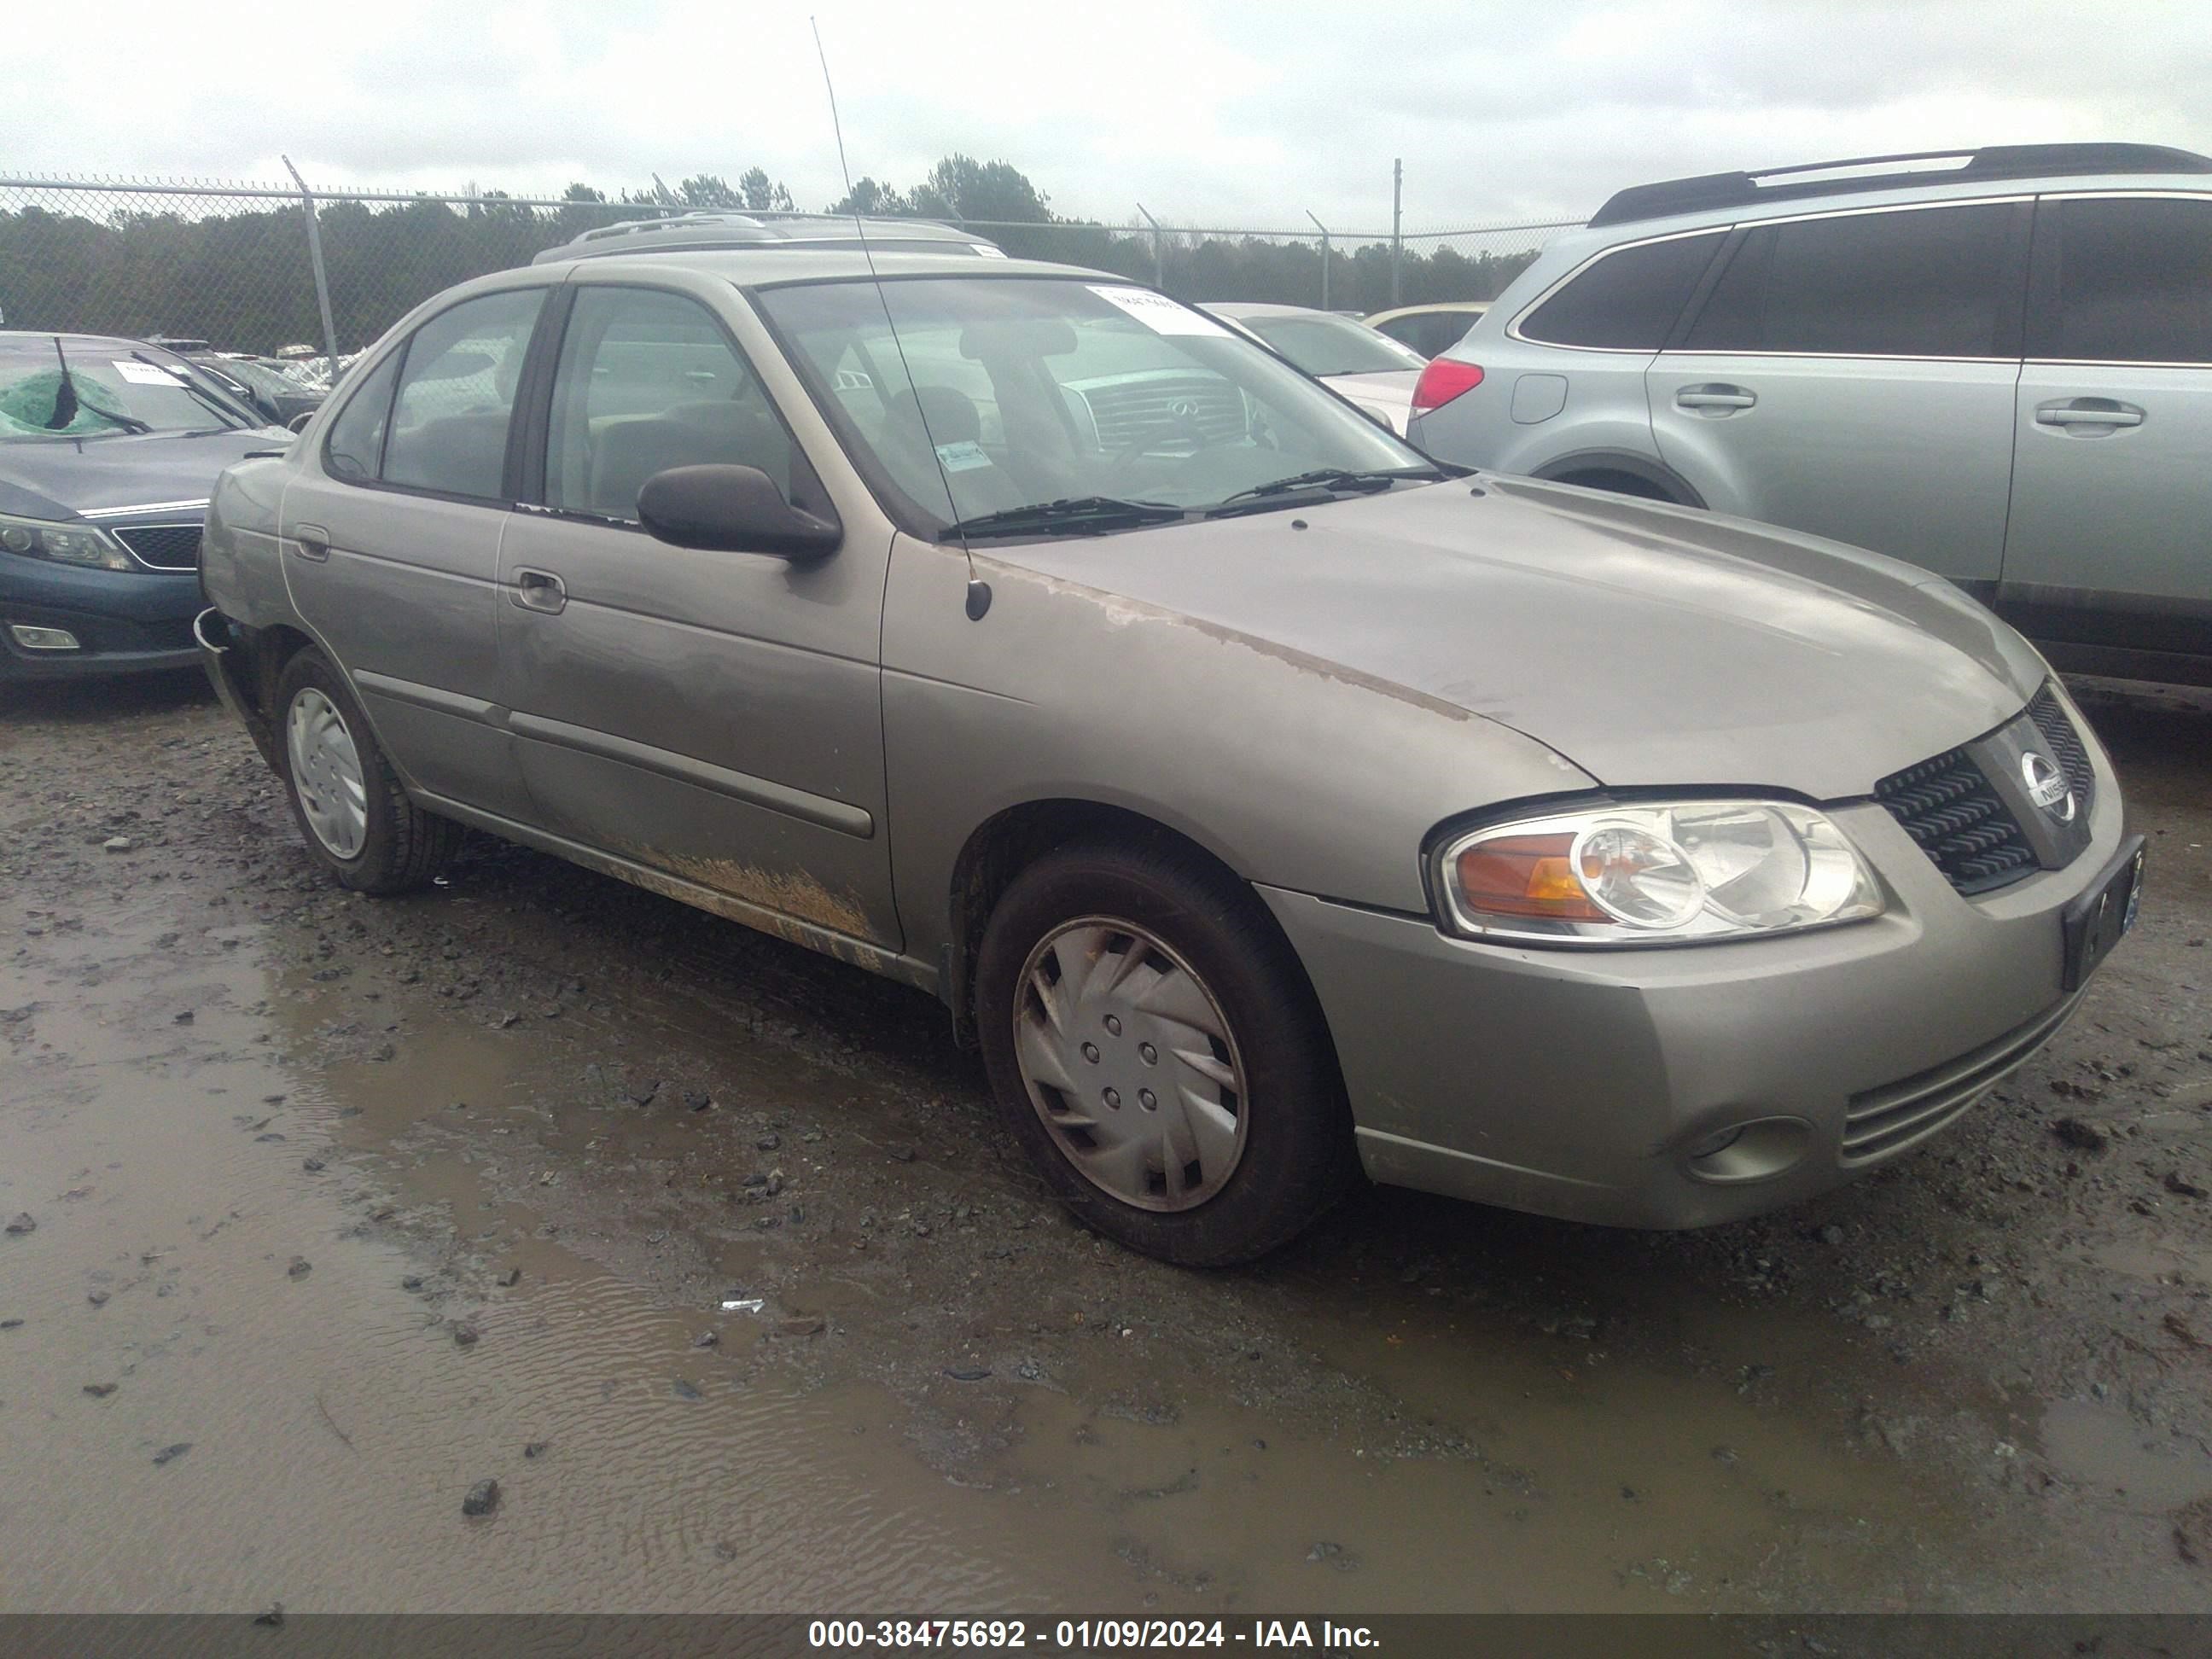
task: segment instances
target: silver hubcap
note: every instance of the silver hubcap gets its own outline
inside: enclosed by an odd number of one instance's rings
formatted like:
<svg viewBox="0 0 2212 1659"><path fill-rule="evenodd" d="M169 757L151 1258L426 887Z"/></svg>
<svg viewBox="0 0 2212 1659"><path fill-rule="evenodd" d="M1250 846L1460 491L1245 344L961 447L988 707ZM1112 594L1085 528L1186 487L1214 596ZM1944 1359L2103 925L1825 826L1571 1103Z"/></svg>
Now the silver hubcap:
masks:
<svg viewBox="0 0 2212 1659"><path fill-rule="evenodd" d="M361 852L366 836L366 782L361 760L350 732L336 705L320 690L308 686L294 697L287 718L287 744L293 785L310 829L329 853L342 860L353 858Z"/></svg>
<svg viewBox="0 0 2212 1659"><path fill-rule="evenodd" d="M1235 1038L1217 1000L1191 968L1155 936L1126 921L1095 915L1066 924L1037 945L1025 964L1013 1012L1015 1054L1031 1103L1063 1154L1088 1181L1118 1200L1148 1210L1170 1212L1192 1208L1216 1194L1238 1164L1244 1150L1248 1120L1244 1071Z"/></svg>

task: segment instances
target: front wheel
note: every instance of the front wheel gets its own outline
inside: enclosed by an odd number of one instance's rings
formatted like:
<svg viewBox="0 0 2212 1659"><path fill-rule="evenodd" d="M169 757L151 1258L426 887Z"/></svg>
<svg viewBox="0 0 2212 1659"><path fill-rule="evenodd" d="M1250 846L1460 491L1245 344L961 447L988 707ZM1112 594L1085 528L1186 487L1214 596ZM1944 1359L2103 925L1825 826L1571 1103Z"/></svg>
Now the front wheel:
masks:
<svg viewBox="0 0 2212 1659"><path fill-rule="evenodd" d="M398 894L427 884L446 864L461 837L459 825L420 809L408 798L343 678L319 650L308 647L289 659L279 678L276 698L278 756L294 816L316 861L349 889L375 895Z"/></svg>
<svg viewBox="0 0 2212 1659"><path fill-rule="evenodd" d="M977 958L977 1018L993 1089L1011 1130L1059 1196L1089 1226L1134 1249L1185 1266L1213 1266L1255 1259L1297 1236L1344 1193L1353 1175L1350 1125L1334 1056L1313 996L1294 957L1249 891L1182 849L1085 843L1051 853L1016 877L990 917Z"/></svg>

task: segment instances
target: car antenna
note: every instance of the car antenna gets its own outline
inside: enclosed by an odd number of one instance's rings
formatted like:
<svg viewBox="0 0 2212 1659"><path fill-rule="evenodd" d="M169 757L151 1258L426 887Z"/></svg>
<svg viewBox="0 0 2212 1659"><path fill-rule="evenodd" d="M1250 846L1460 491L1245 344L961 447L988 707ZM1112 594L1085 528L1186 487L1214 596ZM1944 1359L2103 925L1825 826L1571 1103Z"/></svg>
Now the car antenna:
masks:
<svg viewBox="0 0 2212 1659"><path fill-rule="evenodd" d="M54 410L46 425L46 430L63 431L75 422L79 411L79 400L59 334L52 337L56 349L60 374L60 385L55 402Z"/></svg>
<svg viewBox="0 0 2212 1659"><path fill-rule="evenodd" d="M989 610L993 595L989 585L977 578L972 550L966 534L957 525L958 507L951 487L949 474L929 428L925 404L914 380L881 279L874 265L846 156L831 76L816 17L809 17L823 70L847 200L852 204L856 234L909 389L914 392L916 415L956 521L954 526L967 562L968 574L964 611L970 621L980 621Z"/></svg>

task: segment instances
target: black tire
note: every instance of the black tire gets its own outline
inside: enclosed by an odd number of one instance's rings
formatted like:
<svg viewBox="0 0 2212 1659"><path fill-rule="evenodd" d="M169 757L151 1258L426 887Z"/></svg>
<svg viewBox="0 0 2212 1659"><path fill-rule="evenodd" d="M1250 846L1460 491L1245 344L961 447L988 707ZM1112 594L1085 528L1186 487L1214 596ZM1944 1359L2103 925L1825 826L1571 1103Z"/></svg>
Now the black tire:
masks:
<svg viewBox="0 0 2212 1659"><path fill-rule="evenodd" d="M1000 899L988 922L976 959L975 998L979 1034L993 1091L1010 1131L1060 1199L1084 1224L1136 1250L1185 1267L1214 1267L1252 1261L1285 1244L1312 1224L1355 1184L1358 1167L1341 1076L1317 1001L1292 951L1249 890L1192 851L1165 840L1151 845L1086 841L1055 849L1020 872ZM1221 1188L1193 1207L1167 1211L1142 1208L1097 1187L1076 1167L1033 1103L1016 1055L1016 1003L1031 952L1064 925L1089 917L1115 917L1146 929L1196 975L1227 1022L1244 1063L1243 1150Z"/></svg>
<svg viewBox="0 0 2212 1659"><path fill-rule="evenodd" d="M289 659L278 678L272 721L278 769L295 819L311 856L343 887L377 896L404 893L428 884L450 860L464 833L459 824L420 809L409 799L369 728L368 723L344 681L320 651L310 646ZM359 850L348 858L337 855L311 825L294 772L289 731L294 703L304 690L318 691L335 707L359 757L365 786L365 830Z"/></svg>

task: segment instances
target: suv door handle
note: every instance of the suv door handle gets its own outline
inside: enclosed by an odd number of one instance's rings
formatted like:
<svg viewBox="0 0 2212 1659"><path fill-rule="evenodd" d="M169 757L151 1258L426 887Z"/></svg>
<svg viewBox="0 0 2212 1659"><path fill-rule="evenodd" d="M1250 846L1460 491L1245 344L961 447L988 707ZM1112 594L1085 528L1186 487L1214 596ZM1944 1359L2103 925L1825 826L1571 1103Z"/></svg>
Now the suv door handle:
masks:
<svg viewBox="0 0 2212 1659"><path fill-rule="evenodd" d="M2139 408L2104 398L2080 398L2065 403L2039 405L2034 415L2038 423L2064 428L2084 427L2131 427L2143 424L2145 412Z"/></svg>
<svg viewBox="0 0 2212 1659"><path fill-rule="evenodd" d="M330 556L331 541L328 531L317 525L301 523L294 526L291 538L294 550L299 556L314 562L325 562Z"/></svg>
<svg viewBox="0 0 2212 1659"><path fill-rule="evenodd" d="M552 573L534 568L517 567L510 591L511 603L520 608L544 614L559 614L566 606L565 586L561 578Z"/></svg>
<svg viewBox="0 0 2212 1659"><path fill-rule="evenodd" d="M1709 410L1721 415L1755 406L1756 396L1746 388L1731 385L1709 385L1682 387L1675 392L1674 402L1678 408L1692 410Z"/></svg>

